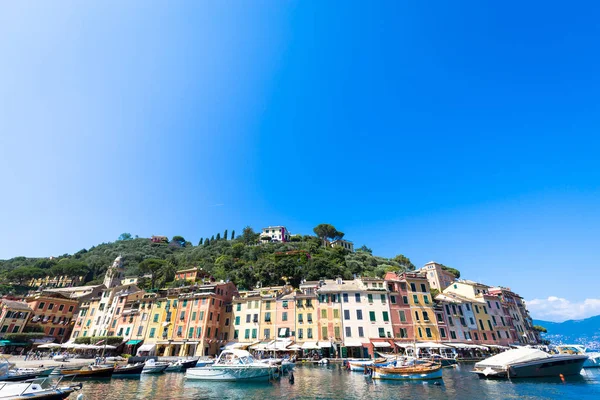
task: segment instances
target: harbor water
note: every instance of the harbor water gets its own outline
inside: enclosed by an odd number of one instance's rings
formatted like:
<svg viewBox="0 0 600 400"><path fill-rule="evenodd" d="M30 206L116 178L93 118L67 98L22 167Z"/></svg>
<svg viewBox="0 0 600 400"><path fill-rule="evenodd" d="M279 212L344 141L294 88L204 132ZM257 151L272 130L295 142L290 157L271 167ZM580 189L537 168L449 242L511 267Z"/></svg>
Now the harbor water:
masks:
<svg viewBox="0 0 600 400"><path fill-rule="evenodd" d="M500 380L481 380L470 372L474 364L462 364L455 368L444 368L443 379L436 381L417 381L409 382L375 381L365 377L362 372L349 372L340 365L319 366L313 365L298 365L294 371L294 383L290 382L287 376L277 381L265 383L241 383L194 381L186 380L183 373L167 373L160 375L146 375L133 379L122 379L114 378L110 380L84 381L82 392L86 400L178 399L182 400L201 399L315 399L472 399L600 399L600 369L585 369L580 376L565 377L564 381L559 378L504 381Z"/></svg>

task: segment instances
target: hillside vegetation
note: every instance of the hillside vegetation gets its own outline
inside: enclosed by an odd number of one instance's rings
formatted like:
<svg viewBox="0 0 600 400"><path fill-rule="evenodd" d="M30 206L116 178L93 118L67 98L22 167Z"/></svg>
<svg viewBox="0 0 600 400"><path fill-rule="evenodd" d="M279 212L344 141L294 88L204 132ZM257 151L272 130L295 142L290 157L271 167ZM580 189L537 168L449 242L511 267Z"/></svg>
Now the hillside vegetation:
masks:
<svg viewBox="0 0 600 400"><path fill-rule="evenodd" d="M85 283L91 284L100 282L106 270L120 254L123 258L127 276L149 276L142 284L147 288L177 285L173 281L176 270L191 267L200 267L216 279L231 280L241 288L251 288L259 282L264 286L282 284L286 281L296 285L303 279L312 280L341 276L345 279L352 279L354 275L369 276L381 276L387 271L397 271L414 270L414 266L406 256L399 255L391 259L372 255L371 250L364 245L353 254L340 247L324 246L324 237L316 227L315 232L321 237L293 235L287 243L260 243L260 236L247 226L242 234L232 239L227 239L228 233L224 232L223 238L218 234L209 239L203 239L195 246L180 236L156 244L145 238L133 238L128 234L121 235L119 240L84 249L72 255L66 254L51 259L18 257L0 262L0 276L3 282L10 282L13 286L22 285L33 277L65 275L74 276L85 276ZM0 290L5 294L9 288L4 286Z"/></svg>

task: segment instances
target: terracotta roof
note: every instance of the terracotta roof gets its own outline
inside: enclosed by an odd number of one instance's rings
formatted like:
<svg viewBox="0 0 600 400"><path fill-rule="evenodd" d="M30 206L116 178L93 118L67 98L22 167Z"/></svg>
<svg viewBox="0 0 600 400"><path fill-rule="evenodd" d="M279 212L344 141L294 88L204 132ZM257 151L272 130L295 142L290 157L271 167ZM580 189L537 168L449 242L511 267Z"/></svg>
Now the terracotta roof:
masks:
<svg viewBox="0 0 600 400"><path fill-rule="evenodd" d="M26 303L17 301L2 299L0 302L5 306L11 309L21 310L26 311L32 311Z"/></svg>

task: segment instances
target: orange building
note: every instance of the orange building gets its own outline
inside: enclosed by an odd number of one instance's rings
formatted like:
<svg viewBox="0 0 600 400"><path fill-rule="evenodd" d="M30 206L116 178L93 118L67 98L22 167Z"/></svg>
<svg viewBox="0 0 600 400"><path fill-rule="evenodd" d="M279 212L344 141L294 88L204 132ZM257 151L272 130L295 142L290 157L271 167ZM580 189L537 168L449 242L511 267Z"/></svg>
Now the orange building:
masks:
<svg viewBox="0 0 600 400"><path fill-rule="evenodd" d="M3 338L6 333L22 333L31 313L31 310L25 302L16 301L4 299L0 299L0 338Z"/></svg>
<svg viewBox="0 0 600 400"><path fill-rule="evenodd" d="M70 336L73 326L72 320L74 315L78 312L78 300L71 298L67 295L55 292L45 291L34 293L25 299L32 311L32 318L28 321L27 326L41 328L47 337L53 337L56 343L61 343L66 342Z"/></svg>

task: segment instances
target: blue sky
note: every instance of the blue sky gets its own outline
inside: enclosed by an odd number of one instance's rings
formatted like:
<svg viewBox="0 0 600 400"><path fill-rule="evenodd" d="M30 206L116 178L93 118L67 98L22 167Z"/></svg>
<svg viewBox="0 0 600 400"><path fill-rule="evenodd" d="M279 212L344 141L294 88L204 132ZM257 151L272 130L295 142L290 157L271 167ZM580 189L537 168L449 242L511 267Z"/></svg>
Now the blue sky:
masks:
<svg viewBox="0 0 600 400"><path fill-rule="evenodd" d="M597 164L600 100L598 7L595 2L504 2L492 5L474 1L437 4L418 2L345 2L343 8L332 2L269 1L69 2L4 4L0 13L0 163L3 190L0 199L0 257L58 255L116 239L120 233L182 235L193 242L226 229L284 224L294 233L310 233L317 223L332 223L358 245L367 244L380 256L408 255L418 266L433 259L461 270L465 278L509 286L530 301L534 316L556 320L600 314L600 296L597 292L600 224L600 169Z"/></svg>

